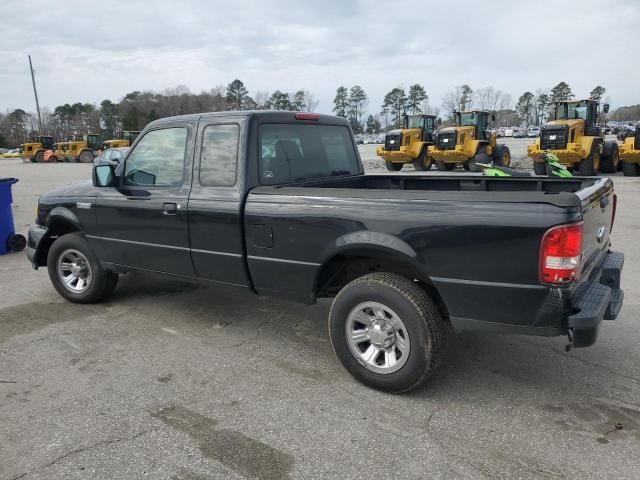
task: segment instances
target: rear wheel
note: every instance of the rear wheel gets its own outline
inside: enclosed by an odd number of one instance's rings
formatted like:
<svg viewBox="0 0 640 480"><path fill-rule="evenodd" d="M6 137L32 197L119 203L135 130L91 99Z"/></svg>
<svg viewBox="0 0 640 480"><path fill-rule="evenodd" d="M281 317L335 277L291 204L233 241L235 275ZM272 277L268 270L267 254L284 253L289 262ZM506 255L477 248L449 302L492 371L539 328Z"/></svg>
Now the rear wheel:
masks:
<svg viewBox="0 0 640 480"><path fill-rule="evenodd" d="M37 152L36 153L31 161L35 163L40 163L44 161L44 151L41 150Z"/></svg>
<svg viewBox="0 0 640 480"><path fill-rule="evenodd" d="M546 164L544 161L534 161L533 164L534 173L537 175L547 175Z"/></svg>
<svg viewBox="0 0 640 480"><path fill-rule="evenodd" d="M79 156L79 162L82 163L92 163L94 158L92 153L91 152L91 151L86 150L82 152L81 152Z"/></svg>
<svg viewBox="0 0 640 480"><path fill-rule="evenodd" d="M332 345L343 366L359 381L373 388L394 393L403 393L416 388L431 376L441 361L445 344L445 332L443 322L435 303L423 289L413 281L395 274L380 272L366 275L351 282L342 289L334 300L329 316L329 329Z"/></svg>
<svg viewBox="0 0 640 480"><path fill-rule="evenodd" d="M618 171L619 161L619 148L617 143L613 142L605 142L601 159L600 166L600 171L604 173L614 173Z"/></svg>
<svg viewBox="0 0 640 480"><path fill-rule="evenodd" d="M624 175L625 176L638 176L638 172L639 168L637 163L631 163L623 160L622 163L622 167Z"/></svg>
<svg viewBox="0 0 640 480"><path fill-rule="evenodd" d="M598 145L594 144L590 153L587 158L581 160L578 167L579 173L582 176L596 176L600 165L600 155Z"/></svg>
<svg viewBox="0 0 640 480"><path fill-rule="evenodd" d="M390 171L394 172L399 171L403 168L403 164L401 163L396 163L388 161L385 161L385 164L388 171Z"/></svg>
<svg viewBox="0 0 640 480"><path fill-rule="evenodd" d="M509 148L505 145L496 145L493 154L493 164L497 166L510 167L511 157Z"/></svg>
<svg viewBox="0 0 640 480"><path fill-rule="evenodd" d="M436 167L438 171L451 171L455 169L456 165L455 163L449 163L441 161L436 161Z"/></svg>
<svg viewBox="0 0 640 480"><path fill-rule="evenodd" d="M433 159L427 155L426 149L421 152L419 156L412 161L413 167L414 165L415 170L420 171L427 171L431 169L433 163Z"/></svg>
<svg viewBox="0 0 640 480"><path fill-rule="evenodd" d="M469 160L469 167L470 171L475 172L480 172L482 168L477 165L479 163L485 164L489 164L491 160L489 156L485 151L482 151L477 153L474 157Z"/></svg>
<svg viewBox="0 0 640 480"><path fill-rule="evenodd" d="M113 292L117 283L118 275L104 269L89 247L84 237L79 233L71 233L56 239L50 248L47 258L48 271L51 282L60 295L69 301L76 303L95 303L105 298Z"/></svg>

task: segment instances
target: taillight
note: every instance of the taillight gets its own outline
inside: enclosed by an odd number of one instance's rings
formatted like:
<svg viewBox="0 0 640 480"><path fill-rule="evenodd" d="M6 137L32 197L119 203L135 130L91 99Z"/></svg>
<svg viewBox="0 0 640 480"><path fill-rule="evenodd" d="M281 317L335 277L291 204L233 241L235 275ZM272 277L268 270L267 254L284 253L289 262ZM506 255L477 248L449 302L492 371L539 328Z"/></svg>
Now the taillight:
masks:
<svg viewBox="0 0 640 480"><path fill-rule="evenodd" d="M316 121L320 119L320 115L319 114L311 113L296 113L295 118L298 120L311 120Z"/></svg>
<svg viewBox="0 0 640 480"><path fill-rule="evenodd" d="M563 284L571 282L578 276L581 262L581 252L583 232L583 222L573 224L556 226L548 230L544 235L541 242L539 276L541 282L555 284Z"/></svg>
<svg viewBox="0 0 640 480"><path fill-rule="evenodd" d="M616 214L617 204L617 194L614 193L613 196L612 219L611 217L610 233L611 233L613 228Z"/></svg>

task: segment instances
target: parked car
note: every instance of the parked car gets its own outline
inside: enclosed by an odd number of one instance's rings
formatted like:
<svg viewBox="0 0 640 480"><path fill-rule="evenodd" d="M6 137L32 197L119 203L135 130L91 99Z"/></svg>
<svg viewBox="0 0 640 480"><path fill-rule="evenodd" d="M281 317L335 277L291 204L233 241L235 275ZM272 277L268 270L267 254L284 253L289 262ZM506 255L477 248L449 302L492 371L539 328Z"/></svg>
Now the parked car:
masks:
<svg viewBox="0 0 640 480"><path fill-rule="evenodd" d="M538 126L532 126L527 129L527 137L531 138L535 138L539 136L540 134L540 127Z"/></svg>
<svg viewBox="0 0 640 480"><path fill-rule="evenodd" d="M516 138L526 138L527 136L527 131L523 128L515 128L513 131L513 137Z"/></svg>
<svg viewBox="0 0 640 480"><path fill-rule="evenodd" d="M28 257L35 268L46 266L55 289L70 302L91 303L104 299L115 290L119 274L130 271L158 272L211 285L217 284L311 304L321 297L334 298L329 317L329 333L335 352L347 370L361 382L383 391L406 392L429 379L443 357L448 322L454 331L480 331L549 336L564 335L572 348L593 345L602 319L615 319L623 301L620 278L624 255L610 250L615 204L614 182L604 177L545 178L541 177L478 178L474 176L365 175L348 121L338 117L292 112L222 112L164 118L150 123L122 162L94 165L93 179L48 191L38 200L36 222L29 230ZM262 158L265 147L275 155Z"/></svg>
<svg viewBox="0 0 640 480"><path fill-rule="evenodd" d="M503 130L503 136L506 137L513 137L514 135L514 129L511 127L505 127Z"/></svg>
<svg viewBox="0 0 640 480"><path fill-rule="evenodd" d="M19 148L15 149L12 149L8 150L1 154L0 155L1 158L19 158L21 157L21 153Z"/></svg>
<svg viewBox="0 0 640 480"><path fill-rule="evenodd" d="M127 153L130 149L130 147L116 147L105 150L98 156L93 160L94 165L109 163L118 164L125 157Z"/></svg>

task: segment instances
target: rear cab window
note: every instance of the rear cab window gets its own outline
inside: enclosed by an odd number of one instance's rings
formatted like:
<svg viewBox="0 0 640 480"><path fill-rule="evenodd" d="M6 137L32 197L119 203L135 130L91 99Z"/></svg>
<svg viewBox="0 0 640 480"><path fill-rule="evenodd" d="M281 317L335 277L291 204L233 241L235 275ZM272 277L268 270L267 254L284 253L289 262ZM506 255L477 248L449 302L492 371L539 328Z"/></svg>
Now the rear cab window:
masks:
<svg viewBox="0 0 640 480"><path fill-rule="evenodd" d="M359 166L350 132L346 126L285 124L261 124L259 130L259 171L261 185L271 185L316 178L360 174Z"/></svg>

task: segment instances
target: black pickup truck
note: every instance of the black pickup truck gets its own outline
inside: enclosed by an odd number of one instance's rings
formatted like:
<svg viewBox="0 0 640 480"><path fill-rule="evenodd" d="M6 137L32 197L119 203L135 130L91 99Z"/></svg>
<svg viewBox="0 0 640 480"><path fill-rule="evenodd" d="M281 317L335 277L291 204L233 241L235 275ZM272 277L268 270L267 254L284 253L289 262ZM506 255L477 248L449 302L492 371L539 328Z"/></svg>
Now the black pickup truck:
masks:
<svg viewBox="0 0 640 480"><path fill-rule="evenodd" d="M455 330L551 336L566 335L569 346L582 347L594 344L601 321L615 319L624 300L619 278L625 256L609 249L617 201L610 178L574 178L405 175L365 175L351 130L345 119L315 114L284 112L226 112L166 118L153 122L142 132L121 164L94 166L92 181L80 182L48 192L39 199L36 224L29 231L28 255L34 267L47 266L51 282L61 295L72 302L97 302L113 292L120 274L136 270L150 271L312 303L320 297L334 297L329 317L329 333L335 350L346 369L363 383L385 391L404 392L427 380L442 359L447 322Z"/></svg>

